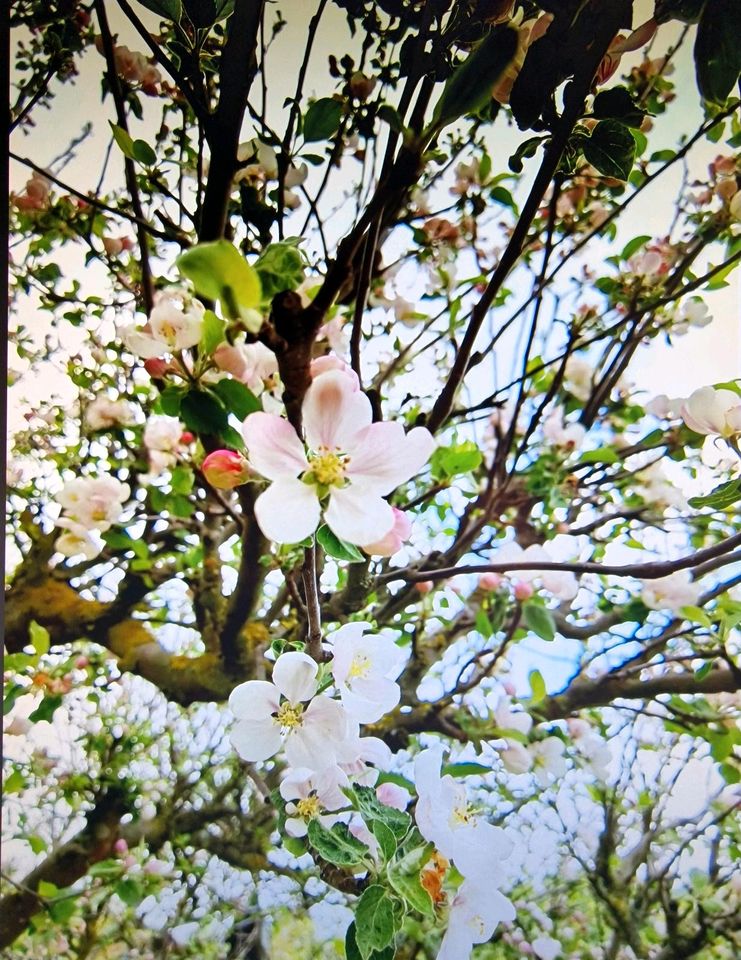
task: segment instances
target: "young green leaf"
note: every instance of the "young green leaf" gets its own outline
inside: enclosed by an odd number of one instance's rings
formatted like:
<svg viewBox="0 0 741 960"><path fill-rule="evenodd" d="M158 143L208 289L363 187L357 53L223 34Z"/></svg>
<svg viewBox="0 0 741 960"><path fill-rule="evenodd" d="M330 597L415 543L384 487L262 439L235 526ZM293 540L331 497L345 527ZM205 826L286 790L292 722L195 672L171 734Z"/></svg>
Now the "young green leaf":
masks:
<svg viewBox="0 0 741 960"><path fill-rule="evenodd" d="M259 276L256 271L230 242L223 239L194 246L180 255L176 263L182 274L192 282L198 295L207 299L221 301L223 311L231 318L240 318L250 332L256 333L262 324L262 316L257 312L261 303L261 289Z"/></svg>
<svg viewBox="0 0 741 960"><path fill-rule="evenodd" d="M369 960L374 951L381 951L392 943L396 930L396 920L393 901L382 885L374 883L365 889L356 906L355 919L355 935L357 946L364 960Z"/></svg>
<svg viewBox="0 0 741 960"><path fill-rule="evenodd" d="M555 639L556 631L556 624L550 611L539 604L532 602L525 602L522 609L524 624L539 637L544 640L550 642Z"/></svg>

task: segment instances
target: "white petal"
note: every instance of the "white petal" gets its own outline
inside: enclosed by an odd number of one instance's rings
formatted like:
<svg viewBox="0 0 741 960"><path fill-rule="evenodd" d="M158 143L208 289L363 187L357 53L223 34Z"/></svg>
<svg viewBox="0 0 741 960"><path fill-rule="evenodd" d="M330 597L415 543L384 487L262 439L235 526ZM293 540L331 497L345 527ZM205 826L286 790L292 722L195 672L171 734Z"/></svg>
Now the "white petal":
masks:
<svg viewBox="0 0 741 960"><path fill-rule="evenodd" d="M353 544L360 545L373 542L381 538L393 527L394 515L391 506L379 496L367 490L360 484L352 484L344 488L334 488L330 495L329 505L325 511L325 518L328 525L339 538Z"/></svg>
<svg viewBox="0 0 741 960"><path fill-rule="evenodd" d="M355 437L348 451L351 456L347 469L347 474L351 481L362 477L363 483L381 495L386 495L416 474L428 461L435 447L435 442L429 431L421 427L415 428L406 435L401 424L393 421L373 423Z"/></svg>
<svg viewBox="0 0 741 960"><path fill-rule="evenodd" d="M278 709L279 703L279 691L273 683L255 680L246 682L236 687L230 695L228 705L230 710L237 719L261 720L271 716Z"/></svg>
<svg viewBox="0 0 741 960"><path fill-rule="evenodd" d="M308 829L308 825L305 820L297 817L288 817L285 822L285 829L289 836L296 838L301 838L307 835Z"/></svg>
<svg viewBox="0 0 741 960"><path fill-rule="evenodd" d="M346 451L356 434L372 422L372 410L368 398L354 387L350 378L342 370L329 370L315 378L306 393L302 407L304 427L307 443L315 451L321 447Z"/></svg>
<svg viewBox="0 0 741 960"><path fill-rule="evenodd" d="M243 423L242 432L247 446L250 463L258 473L271 480L288 477L296 477L308 468L303 444L294 429L288 421L276 415L262 412L256 412L248 416Z"/></svg>
<svg viewBox="0 0 741 960"><path fill-rule="evenodd" d="M289 702L294 703L311 699L316 693L318 665L311 657L304 653L295 651L282 654L277 660L273 669L273 682L277 688Z"/></svg>
<svg viewBox="0 0 741 960"><path fill-rule="evenodd" d="M231 743L242 758L247 761L256 762L265 760L276 754L281 747L282 741L280 728L272 718L264 721L256 720L240 720L235 724L230 733Z"/></svg>
<svg viewBox="0 0 741 960"><path fill-rule="evenodd" d="M297 543L309 536L316 530L320 515L320 506L314 488L296 479L283 478L272 483L270 487L261 494L255 503L255 515L261 530L268 539L280 543Z"/></svg>

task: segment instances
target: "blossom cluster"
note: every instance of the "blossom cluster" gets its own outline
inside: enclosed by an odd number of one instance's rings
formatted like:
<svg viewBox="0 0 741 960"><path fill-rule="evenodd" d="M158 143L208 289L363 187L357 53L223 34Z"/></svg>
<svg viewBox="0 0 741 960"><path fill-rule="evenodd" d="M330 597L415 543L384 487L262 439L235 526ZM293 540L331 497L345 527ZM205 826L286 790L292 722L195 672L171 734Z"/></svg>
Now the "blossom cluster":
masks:
<svg viewBox="0 0 741 960"><path fill-rule="evenodd" d="M55 549L66 556L84 555L88 559L94 558L101 551L101 544L92 534L106 532L119 518L131 491L129 485L110 476L76 478L68 482L55 498L64 511L55 525L65 531L55 541Z"/></svg>
<svg viewBox="0 0 741 960"><path fill-rule="evenodd" d="M158 358L167 353L171 353L196 346L202 337L205 308L202 303L180 288L169 288L156 294L155 303L146 324L141 329L132 324L121 327L120 334L128 349L143 359L151 359Z"/></svg>

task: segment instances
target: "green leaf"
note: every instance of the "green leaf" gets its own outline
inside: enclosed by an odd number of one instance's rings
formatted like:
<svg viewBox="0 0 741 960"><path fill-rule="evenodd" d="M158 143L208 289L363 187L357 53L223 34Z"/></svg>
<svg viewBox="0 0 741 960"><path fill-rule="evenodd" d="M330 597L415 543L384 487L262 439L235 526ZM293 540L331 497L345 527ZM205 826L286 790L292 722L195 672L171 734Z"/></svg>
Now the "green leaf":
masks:
<svg viewBox="0 0 741 960"><path fill-rule="evenodd" d="M422 885L420 877L420 871L425 858L421 858L415 868L406 872L396 868L389 869L387 874L388 880L393 889L401 896L412 909L416 910L431 919L435 918L434 904L429 893ZM425 848L420 852L424 853Z"/></svg>
<svg viewBox="0 0 741 960"><path fill-rule="evenodd" d="M357 903L355 911L355 939L363 960L369 960L374 951L381 951L392 943L396 930L396 922L393 901L382 885L372 884L366 888Z"/></svg>
<svg viewBox="0 0 741 960"><path fill-rule="evenodd" d="M681 616L690 621L708 627L712 627L712 621L705 610L696 606L689 605L687 606L683 606L680 610Z"/></svg>
<svg viewBox="0 0 741 960"><path fill-rule="evenodd" d="M38 707L29 716L30 722L51 721L56 710L62 703L61 695L45 696Z"/></svg>
<svg viewBox="0 0 741 960"><path fill-rule="evenodd" d="M473 471L481 464L483 456L479 448L474 441L466 441L445 447L438 447L432 455L430 462L432 476L436 479L448 478Z"/></svg>
<svg viewBox="0 0 741 960"><path fill-rule="evenodd" d="M190 390L182 399L180 410L180 414L187 427L196 433L217 436L227 425L227 412L221 401L211 392L197 387Z"/></svg>
<svg viewBox="0 0 741 960"><path fill-rule="evenodd" d="M9 684L6 688L3 701L3 716L7 715L13 708L18 697L28 692L27 688L19 684Z"/></svg>
<svg viewBox="0 0 741 960"><path fill-rule="evenodd" d="M441 773L443 775L449 774L455 778L473 776L484 776L492 772L492 768L488 766L474 762L455 762L457 763L444 764Z"/></svg>
<svg viewBox="0 0 741 960"><path fill-rule="evenodd" d="M156 161L156 153L146 141L138 139L132 143L133 156L135 160L145 166L151 167L155 165Z"/></svg>
<svg viewBox="0 0 741 960"><path fill-rule="evenodd" d="M332 98L320 98L310 104L303 120L303 133L305 141L310 142L326 140L333 136L339 128L343 110L342 103Z"/></svg>
<svg viewBox="0 0 741 960"><path fill-rule="evenodd" d="M693 497L688 500L690 506L694 508L701 508L706 506L718 509L725 509L737 503L741 498L741 476L716 487L707 495Z"/></svg>
<svg viewBox="0 0 741 960"><path fill-rule="evenodd" d="M22 773L18 770L15 770L3 779L3 791L9 794L21 791L26 785L26 780Z"/></svg>
<svg viewBox="0 0 741 960"><path fill-rule="evenodd" d="M640 235L633 238L625 245L620 254L620 259L626 261L635 253L642 248L652 239L650 235Z"/></svg>
<svg viewBox="0 0 741 960"><path fill-rule="evenodd" d="M327 525L321 525L316 532L316 539L327 555L336 559L346 561L351 563L366 562L368 558L354 545L346 542L337 537Z"/></svg>
<svg viewBox="0 0 741 960"><path fill-rule="evenodd" d="M546 138L542 137L533 137L524 141L517 149L513 155L509 158L508 163L509 169L516 173L520 173L523 168L523 159L533 157L537 151L541 143Z"/></svg>
<svg viewBox="0 0 741 960"><path fill-rule="evenodd" d="M632 168L636 152L636 142L629 128L618 120L602 120L595 126L590 137L583 141L583 153L586 160L605 176L621 180L627 180Z"/></svg>
<svg viewBox="0 0 741 960"><path fill-rule="evenodd" d="M394 960L395 951L393 945L388 947L381 951L373 951L368 958L364 958L358 947L356 937L356 926L354 920L349 926L346 933L345 942L345 956L346 960Z"/></svg>
<svg viewBox="0 0 741 960"><path fill-rule="evenodd" d="M49 652L50 646L50 636L48 630L39 624L33 619L29 625L29 634L31 643L37 655L41 656Z"/></svg>
<svg viewBox="0 0 741 960"><path fill-rule="evenodd" d="M380 820L373 820L370 825L370 829L378 842L385 861L389 863L397 852L397 842L393 832L387 825Z"/></svg>
<svg viewBox="0 0 741 960"><path fill-rule="evenodd" d="M736 0L708 0L700 17L694 49L694 56L698 89L705 100L723 105L735 85L741 72L741 4Z"/></svg>
<svg viewBox="0 0 741 960"><path fill-rule="evenodd" d="M713 660L709 660L701 665L699 668L694 671L694 677L697 681L701 681L712 671L714 662Z"/></svg>
<svg viewBox="0 0 741 960"><path fill-rule="evenodd" d="M556 633L556 627L554 619L550 611L544 607L536 603L530 601L523 604L522 611L523 615L523 619L528 628L534 632L537 636L546 641L551 642L555 639Z"/></svg>
<svg viewBox="0 0 741 960"><path fill-rule="evenodd" d="M77 895L73 896L66 895L63 899L48 904L48 909L51 919L58 924L66 924L74 914L76 910Z"/></svg>
<svg viewBox="0 0 741 960"><path fill-rule="evenodd" d="M249 332L256 333L262 324L262 316L257 312L261 303L261 290L259 277L256 271L230 242L224 239L197 245L179 255L176 263L182 274L192 282L198 295L207 299L220 301L224 312L231 318L240 318Z"/></svg>
<svg viewBox="0 0 741 960"><path fill-rule="evenodd" d="M213 390L223 402L227 409L240 420L244 420L248 415L262 409L262 403L247 386L235 379L222 379L213 386Z"/></svg>
<svg viewBox="0 0 741 960"><path fill-rule="evenodd" d="M109 121L113 137L116 143L127 158L131 159L135 159L134 152L134 143L132 138L128 132L123 128Z"/></svg>
<svg viewBox="0 0 741 960"><path fill-rule="evenodd" d="M131 877L124 877L115 885L114 892L123 902L129 906L136 906L141 901L143 893L142 885Z"/></svg>
<svg viewBox="0 0 741 960"><path fill-rule="evenodd" d="M163 413L169 416L179 417L181 404L186 392L184 387L173 385L169 385L163 390L159 397L159 404Z"/></svg>
<svg viewBox="0 0 741 960"><path fill-rule="evenodd" d="M507 26L501 26L492 30L454 71L447 81L433 112L432 130L438 130L466 114L475 113L491 102L491 90L514 58L519 41L517 31Z"/></svg>
<svg viewBox="0 0 741 960"><path fill-rule="evenodd" d="M368 822L379 820L389 827L397 839L403 838L408 831L411 824L411 816L405 812L381 803L377 796L374 788L366 786L357 785L348 793L355 801L362 817Z"/></svg>
<svg viewBox="0 0 741 960"><path fill-rule="evenodd" d="M370 855L368 847L352 835L346 825L342 823L335 823L331 829L326 828L316 819L312 819L309 824L307 836L310 844L323 859L338 866L357 866L362 864Z"/></svg>
<svg viewBox="0 0 741 960"><path fill-rule="evenodd" d="M172 491L177 494L186 495L192 491L194 484L194 474L193 470L185 466L176 466L171 473L170 486Z"/></svg>
<svg viewBox="0 0 741 960"><path fill-rule="evenodd" d="M537 704L545 699L547 692L546 684L539 670L534 670L529 673L529 681L531 692L531 700L533 704Z"/></svg>
<svg viewBox="0 0 741 960"><path fill-rule="evenodd" d="M598 119L617 119L630 126L640 127L643 120L648 114L634 100L627 88L619 86L598 93L595 97L593 107L593 115Z"/></svg>
<svg viewBox="0 0 741 960"><path fill-rule="evenodd" d="M580 459L579 463L605 463L610 464L619 462L620 458L616 450L612 447L608 446L604 446L584 453Z"/></svg>
<svg viewBox="0 0 741 960"><path fill-rule="evenodd" d="M31 848L32 852L37 855L47 850L48 846L47 842L41 837L33 833L25 838ZM6 785L6 790L8 789Z"/></svg>
<svg viewBox="0 0 741 960"><path fill-rule="evenodd" d="M214 351L225 339L225 322L220 318L211 310L206 310L204 314L201 340L199 346L200 353L205 357L209 357Z"/></svg>
<svg viewBox="0 0 741 960"><path fill-rule="evenodd" d="M181 0L139 0L140 3L148 9L157 14L173 21L179 23L182 17L182 5Z"/></svg>
<svg viewBox="0 0 741 960"><path fill-rule="evenodd" d="M254 264L255 269L258 273L261 281L263 300L269 302L279 292L296 290L304 280L306 262L303 254L298 246L302 238L293 237L269 244Z"/></svg>

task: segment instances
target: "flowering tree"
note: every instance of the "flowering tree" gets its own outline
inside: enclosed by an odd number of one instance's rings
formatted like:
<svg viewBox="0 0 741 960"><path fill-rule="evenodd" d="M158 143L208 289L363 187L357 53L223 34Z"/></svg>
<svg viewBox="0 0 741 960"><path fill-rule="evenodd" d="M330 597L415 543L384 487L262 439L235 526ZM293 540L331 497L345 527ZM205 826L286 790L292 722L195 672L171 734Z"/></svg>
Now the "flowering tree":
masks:
<svg viewBox="0 0 741 960"><path fill-rule="evenodd" d="M737 820L740 584L741 382L714 382L657 396L630 374L641 354L699 334L741 256L741 126L737 117L741 10L736 0L585 0L321 0L279 8L262 0L16 0L12 160L23 174L11 197L12 401L34 396L13 436L8 478L11 570L6 596L7 831L13 841L0 904L0 941L12 957L344 957L348 960L507 958L733 957L738 946ZM630 218L659 204L667 220L657 235L635 233ZM103 90L91 124L83 98ZM60 153L57 117L73 141ZM695 789L690 813L680 803L690 781Z"/></svg>

